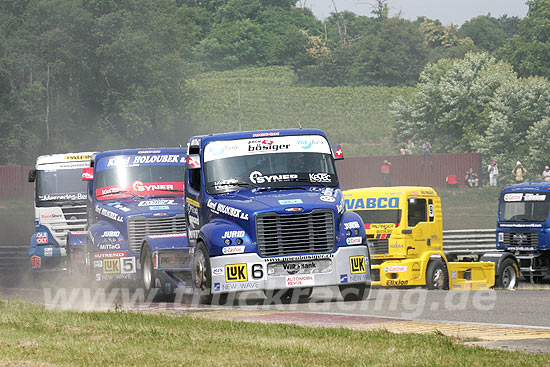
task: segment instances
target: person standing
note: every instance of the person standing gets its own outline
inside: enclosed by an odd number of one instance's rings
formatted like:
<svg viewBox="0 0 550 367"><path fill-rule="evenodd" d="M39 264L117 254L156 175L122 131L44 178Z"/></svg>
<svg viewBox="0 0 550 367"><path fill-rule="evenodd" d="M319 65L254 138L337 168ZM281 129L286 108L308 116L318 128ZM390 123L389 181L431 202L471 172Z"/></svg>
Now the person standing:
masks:
<svg viewBox="0 0 550 367"><path fill-rule="evenodd" d="M495 160L492 160L491 164L488 166L489 182L490 186L494 186L493 187L497 186L497 181L499 173L498 170L498 165L497 165Z"/></svg>
<svg viewBox="0 0 550 367"><path fill-rule="evenodd" d="M383 178L384 186L391 186L391 169L392 163L385 159L381 167L381 171Z"/></svg>
<svg viewBox="0 0 550 367"><path fill-rule="evenodd" d="M550 168L549 166L545 166L545 168L543 172L542 173L542 179L545 181L550 181Z"/></svg>
<svg viewBox="0 0 550 367"><path fill-rule="evenodd" d="M522 165L520 161L517 161L516 164L515 168L511 171L514 175L517 182L522 182L524 181L524 177L527 172L527 171Z"/></svg>
<svg viewBox="0 0 550 367"><path fill-rule="evenodd" d="M429 156L430 160L430 167L433 168L432 145L430 144L428 139L427 138L422 146L422 157L421 164L422 170L424 167L426 156Z"/></svg>

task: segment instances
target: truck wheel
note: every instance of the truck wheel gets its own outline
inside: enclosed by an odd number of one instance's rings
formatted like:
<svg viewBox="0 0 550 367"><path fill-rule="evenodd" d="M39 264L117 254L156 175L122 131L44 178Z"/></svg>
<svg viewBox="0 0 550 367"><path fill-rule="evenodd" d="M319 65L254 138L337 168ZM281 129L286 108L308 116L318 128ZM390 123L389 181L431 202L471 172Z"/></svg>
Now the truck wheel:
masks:
<svg viewBox="0 0 550 367"><path fill-rule="evenodd" d="M345 301L358 301L365 300L368 296L370 292L370 284L349 284L345 285L339 285L339 290L341 295Z"/></svg>
<svg viewBox="0 0 550 367"><path fill-rule="evenodd" d="M155 277L153 264L151 251L148 243L144 243L142 248L140 257L142 278L142 285L146 299L150 297L151 293L154 297L153 291L155 282Z"/></svg>
<svg viewBox="0 0 550 367"><path fill-rule="evenodd" d="M443 290L449 290L449 280L448 273L443 261L439 260L434 260L429 263L426 273L426 283L427 289L434 290L434 289Z"/></svg>
<svg viewBox="0 0 550 367"><path fill-rule="evenodd" d="M507 258L502 262L497 271L495 278L495 287L505 289L513 289L517 286L518 276L518 270L517 265L513 259Z"/></svg>
<svg viewBox="0 0 550 367"><path fill-rule="evenodd" d="M199 243L195 251L194 261L192 275L193 281L193 285L195 289L195 294L198 295L198 303L205 304L211 303L212 299L211 286L211 267L208 253L203 243Z"/></svg>

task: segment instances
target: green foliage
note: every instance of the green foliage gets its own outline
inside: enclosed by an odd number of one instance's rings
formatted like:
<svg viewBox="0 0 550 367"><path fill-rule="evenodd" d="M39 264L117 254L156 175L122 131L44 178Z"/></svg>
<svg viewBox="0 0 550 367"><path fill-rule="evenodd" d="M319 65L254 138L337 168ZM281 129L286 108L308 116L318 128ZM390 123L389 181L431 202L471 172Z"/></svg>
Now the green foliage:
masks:
<svg viewBox="0 0 550 367"><path fill-rule="evenodd" d="M474 145L478 152L483 153L487 160L496 159L501 169L501 179L512 181L511 171L517 160L521 161L530 174L528 177L538 180L545 165L550 164L550 156L545 138L549 135L545 129L548 125L548 117L550 113L550 83L547 79L538 77L515 80L504 84L497 90L489 107L489 125L484 135Z"/></svg>
<svg viewBox="0 0 550 367"><path fill-rule="evenodd" d="M417 92L411 101L400 100L392 105L393 113L397 121L394 131L394 141L406 141L409 137L420 143L425 138L430 139L435 152L471 152L475 142L479 140L488 125L487 109L496 90L502 85L515 80L517 78L508 64L497 61L486 53L482 54L469 53L463 60L455 60L443 59L436 64L430 65L422 72L417 88Z"/></svg>
<svg viewBox="0 0 550 367"><path fill-rule="evenodd" d="M307 88L294 85L295 77L290 69L281 67L272 67L224 72L214 72L199 75L189 83L193 90L194 99L190 110L193 122L203 133L235 131L239 129L239 121L243 130L300 127L320 128L327 133L332 143L343 144L346 156L359 156L379 154L394 154L398 151L389 142L393 121L388 111L388 105L398 97L410 95L413 90L408 88L362 87L339 87L333 88L321 87ZM240 89L240 111L238 105L238 93Z"/></svg>
<svg viewBox="0 0 550 367"><path fill-rule="evenodd" d="M463 38L468 37L473 40L477 47L485 51L491 52L502 46L508 36L505 31L505 22L512 21L511 18L504 18L498 19L487 15L488 16L479 16L465 22L460 28L457 35Z"/></svg>
<svg viewBox="0 0 550 367"><path fill-rule="evenodd" d="M510 62L521 77L527 77L533 75L543 76L550 79L550 40L547 36L550 32L550 0L529 0L527 3L529 7L527 17L523 19L519 25L519 30L518 34L509 40L498 52L499 56Z"/></svg>

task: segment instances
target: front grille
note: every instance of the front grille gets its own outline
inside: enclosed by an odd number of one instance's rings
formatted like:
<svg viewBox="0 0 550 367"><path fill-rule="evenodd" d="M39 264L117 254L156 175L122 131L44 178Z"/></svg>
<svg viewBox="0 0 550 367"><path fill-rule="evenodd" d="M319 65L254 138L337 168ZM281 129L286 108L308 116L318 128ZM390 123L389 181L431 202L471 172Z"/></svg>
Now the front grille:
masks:
<svg viewBox="0 0 550 367"><path fill-rule="evenodd" d="M369 251L371 255L386 254L389 252L388 249L388 239L368 239L368 243Z"/></svg>
<svg viewBox="0 0 550 367"><path fill-rule="evenodd" d="M335 239L333 211L327 210L315 210L310 213L304 214L287 214L281 215L274 213L265 213L259 214L256 218L257 245L259 250L260 255L265 257L295 254L303 254L329 252L333 251Z"/></svg>
<svg viewBox="0 0 550 367"><path fill-rule="evenodd" d="M171 217L148 218L146 217L130 217L128 220L128 239L131 251L135 253L139 253L143 238L148 235L172 234L179 233L185 233L186 231L185 215L181 214Z"/></svg>
<svg viewBox="0 0 550 367"><path fill-rule="evenodd" d="M86 205L73 205L69 206L60 206L63 214L63 220L51 223L51 232L59 245L64 246L66 245L67 231L85 231L87 224L87 218Z"/></svg>
<svg viewBox="0 0 550 367"><path fill-rule="evenodd" d="M503 232L504 236L503 243L506 246L524 246L529 247L533 246L534 247L538 246L538 232Z"/></svg>

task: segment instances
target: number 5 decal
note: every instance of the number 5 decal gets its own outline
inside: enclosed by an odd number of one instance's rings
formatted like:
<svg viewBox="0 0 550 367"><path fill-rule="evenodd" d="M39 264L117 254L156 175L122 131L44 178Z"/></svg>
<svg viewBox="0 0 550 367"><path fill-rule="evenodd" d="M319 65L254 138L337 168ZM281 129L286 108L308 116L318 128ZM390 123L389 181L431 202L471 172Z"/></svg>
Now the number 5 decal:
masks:
<svg viewBox="0 0 550 367"><path fill-rule="evenodd" d="M121 273L125 274L128 273L135 273L136 271L135 261L135 257L125 257L120 259L121 263Z"/></svg>

